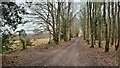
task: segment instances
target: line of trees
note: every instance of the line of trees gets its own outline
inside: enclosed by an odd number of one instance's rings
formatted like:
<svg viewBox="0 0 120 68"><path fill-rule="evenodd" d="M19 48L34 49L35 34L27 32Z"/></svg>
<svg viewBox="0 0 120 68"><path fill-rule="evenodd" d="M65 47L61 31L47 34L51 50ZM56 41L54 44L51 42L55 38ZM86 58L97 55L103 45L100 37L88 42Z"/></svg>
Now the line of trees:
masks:
<svg viewBox="0 0 120 68"><path fill-rule="evenodd" d="M63 38L65 42L66 41L72 40L70 39L77 36L78 36L79 30L79 23L77 21L78 19L76 17L77 13L74 13L73 10L73 3L71 2L42 2L33 4L32 2L26 2L26 4L24 6L32 10L34 12L30 15L37 15L39 20L39 22L37 21L38 22L33 21L33 23L38 25L39 26L36 33L47 31L49 31L50 35L52 35L53 39L49 41L50 44L52 40L55 44L58 44ZM20 31L16 31L16 28L17 30L19 24L22 24L29 23L29 21L23 21L24 17L21 16L29 14L31 13L26 12L24 8L24 7L19 6L13 2L3 2L2 4L1 2L2 9L0 10L1 12L1 21L0 26L1 30L0 34L2 35L2 46L3 50L8 51L9 51L10 48L8 47L13 44L14 44L11 39L14 37L12 33L13 32L19 33L19 38L22 44L24 50L27 46L27 42L26 37L27 36L25 30L23 29ZM33 19L34 21L34 16ZM40 28L42 29L39 29Z"/></svg>
<svg viewBox="0 0 120 68"><path fill-rule="evenodd" d="M115 50L118 50L118 48L120 44L120 3L118 2L112 1L114 2L105 1L107 2L88 2L90 1L86 2L86 8L85 6L81 12L83 15L80 16L81 21L82 25L83 33L84 40L86 40L86 42L92 46L89 47L93 48L96 44L97 41L98 43L98 47L102 48L100 47L102 47L102 43L103 41L107 42L105 44L105 52L109 52L109 48L112 44L113 45L115 46Z"/></svg>
<svg viewBox="0 0 120 68"><path fill-rule="evenodd" d="M50 31L48 32L52 35L54 43L58 44L57 43L61 40L64 39L64 41L69 41L73 35L71 34L76 33L76 37L78 35L79 31L79 27L75 27L78 26L79 26L77 20L76 22L72 19L75 19L77 14L78 13L74 13L73 10L73 4L75 3L69 2L48 2L32 4L32 3L31 2L27 2L28 5L30 5L29 7L31 9L36 12L34 13L37 14L41 20L41 22L37 23L40 25L38 26L42 25L44 27L40 27L41 28L45 27L44 28L46 29L44 30ZM75 26L71 26L74 24L75 22ZM73 31L72 29L76 28L74 29L77 29ZM35 6L37 7L32 7ZM33 5L31 5L29 4L31 4ZM73 27L75 28L72 28Z"/></svg>

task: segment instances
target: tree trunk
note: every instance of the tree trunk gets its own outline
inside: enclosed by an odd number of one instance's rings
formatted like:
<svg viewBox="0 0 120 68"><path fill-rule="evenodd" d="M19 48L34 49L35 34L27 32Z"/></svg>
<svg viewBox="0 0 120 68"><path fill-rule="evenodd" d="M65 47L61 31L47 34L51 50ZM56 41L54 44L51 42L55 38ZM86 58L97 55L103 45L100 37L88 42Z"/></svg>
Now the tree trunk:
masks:
<svg viewBox="0 0 120 68"><path fill-rule="evenodd" d="M101 44L101 19L99 19L99 41L98 45L100 46L97 47L101 48L102 47ZM99 7L98 16L102 17L101 16L101 1L99 4Z"/></svg>
<svg viewBox="0 0 120 68"><path fill-rule="evenodd" d="M90 9L90 21L91 33L91 44L90 48L93 48L94 46L94 39L93 30L93 26L92 15L91 8L92 10L92 5L91 1L89 5Z"/></svg>
<svg viewBox="0 0 120 68"><path fill-rule="evenodd" d="M86 30L87 34L87 42L89 45L89 2L87 2L87 32Z"/></svg>
<svg viewBox="0 0 120 68"><path fill-rule="evenodd" d="M115 46L116 51L117 51L119 46L120 46L120 5L119 4L120 2L118 2L118 13L117 14L118 18L117 16L118 20L117 18L118 24L118 41L117 46Z"/></svg>
<svg viewBox="0 0 120 68"><path fill-rule="evenodd" d="M62 3L58 2L58 6L57 15L57 42L59 42L61 37L60 36L61 32L60 31L61 28L60 23L60 10L61 4Z"/></svg>
<svg viewBox="0 0 120 68"><path fill-rule="evenodd" d="M109 52L109 45L108 32L108 28L106 20L106 12L105 8L106 10L106 5L104 1L103 5L104 3L103 15L103 17L105 25L105 35L106 43L105 48L105 52Z"/></svg>
<svg viewBox="0 0 120 68"><path fill-rule="evenodd" d="M108 16L109 28L109 43L111 40L111 23L110 10L110 2L108 2Z"/></svg>
<svg viewBox="0 0 120 68"><path fill-rule="evenodd" d="M114 8L114 2L112 2L112 16L113 20L112 18L113 25L112 23L112 28L113 32L112 30L112 36L111 45L115 44L114 43L114 40L115 36L114 38L115 34L115 21Z"/></svg>

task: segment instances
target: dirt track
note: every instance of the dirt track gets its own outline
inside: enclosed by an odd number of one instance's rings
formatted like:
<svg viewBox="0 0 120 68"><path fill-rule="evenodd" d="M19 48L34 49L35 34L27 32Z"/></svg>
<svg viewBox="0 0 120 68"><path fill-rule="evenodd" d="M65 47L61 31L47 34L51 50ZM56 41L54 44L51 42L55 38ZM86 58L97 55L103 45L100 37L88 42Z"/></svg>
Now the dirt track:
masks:
<svg viewBox="0 0 120 68"><path fill-rule="evenodd" d="M76 39L76 41L70 45L66 46L64 46L51 52L45 54L45 56L39 59L35 59L38 61L33 61L32 63L28 63L28 65L37 65L35 66L39 65L37 66L41 65L44 66L42 65L47 66L76 66L80 65L79 58L79 45L78 44L80 40L78 39Z"/></svg>
<svg viewBox="0 0 120 68"><path fill-rule="evenodd" d="M87 65L88 66L93 65L87 58L87 53L86 52L88 51L84 50L83 49L83 48L80 44L80 38L77 38L73 43L67 46L63 46L50 52L44 52L42 56L39 58L37 58L31 62L30 60L27 64L24 65L33 66L35 65L36 66L86 66Z"/></svg>
<svg viewBox="0 0 120 68"><path fill-rule="evenodd" d="M8 55L10 58L10 55L13 61L14 61L13 63L13 65L18 66L22 66L20 65L25 66L96 66L101 64L102 65L106 65L107 63L107 66L112 65L110 66L115 65L117 64L115 62L117 61L111 60L109 61L112 61L112 64L108 62L109 60L108 61L109 56L108 58L109 54L110 53L106 53L106 54L102 52L99 51L100 49L99 50L95 48L93 49L92 49L88 47L85 47L87 46L83 43L85 43L82 39L78 38L76 38L74 42L69 43L69 45L61 46L52 50L46 49L48 50L40 51L39 48L34 49L36 48L26 50L24 51L16 52ZM109 55L114 55L113 56L112 59L115 55L113 53ZM4 65L6 65L10 64L8 63L6 64ZM104 64L99 63L101 62ZM108 56L106 56L107 54L108 54ZM18 63L14 63L15 62L16 62ZM11 63L10 66L12 65ZM20 61L18 62L16 61Z"/></svg>

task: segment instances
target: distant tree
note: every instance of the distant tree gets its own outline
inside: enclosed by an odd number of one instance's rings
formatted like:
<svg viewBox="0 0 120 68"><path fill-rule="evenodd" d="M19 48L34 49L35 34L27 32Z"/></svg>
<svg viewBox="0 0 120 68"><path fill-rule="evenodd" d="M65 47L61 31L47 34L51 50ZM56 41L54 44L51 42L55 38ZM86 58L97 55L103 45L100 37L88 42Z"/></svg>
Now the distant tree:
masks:
<svg viewBox="0 0 120 68"><path fill-rule="evenodd" d="M26 50L27 44L27 39L26 41L27 37L26 38L27 34L26 35L25 30L21 29L22 30L18 31L19 35L19 38L22 44L24 50L25 48ZM29 44L29 41L28 42Z"/></svg>

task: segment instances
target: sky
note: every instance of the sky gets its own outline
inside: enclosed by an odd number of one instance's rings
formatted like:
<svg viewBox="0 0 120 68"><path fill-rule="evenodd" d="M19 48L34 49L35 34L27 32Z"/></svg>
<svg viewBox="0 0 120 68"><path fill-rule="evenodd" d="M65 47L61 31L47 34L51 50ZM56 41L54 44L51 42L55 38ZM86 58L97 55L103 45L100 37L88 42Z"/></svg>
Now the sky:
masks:
<svg viewBox="0 0 120 68"><path fill-rule="evenodd" d="M84 2L88 1L97 2L102 2L107 1L105 0L60 0L61 1L68 2L66 1L75 2ZM39 2L47 2L47 0L21 0L17 0L15 1L19 3L22 2L28 1ZM108 1L112 1L110 2L116 1L120 1L120 0L107 0ZM55 2L59 0L48 0L49 1L54 1Z"/></svg>
<svg viewBox="0 0 120 68"><path fill-rule="evenodd" d="M28 2L30 1L35 2L47 2L47 1L47 0L20 0L16 0L17 3L29 1ZM61 1L68 2L66 1L75 2L82 2L87 0L60 0ZM56 2L59 0L48 0L48 1L53 1Z"/></svg>

